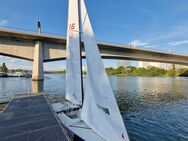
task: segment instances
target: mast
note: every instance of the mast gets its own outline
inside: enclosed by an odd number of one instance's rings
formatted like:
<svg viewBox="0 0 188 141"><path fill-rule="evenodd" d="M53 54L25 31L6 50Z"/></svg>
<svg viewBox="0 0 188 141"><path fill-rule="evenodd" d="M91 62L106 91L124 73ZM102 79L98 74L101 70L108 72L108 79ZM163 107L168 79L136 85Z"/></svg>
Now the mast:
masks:
<svg viewBox="0 0 188 141"><path fill-rule="evenodd" d="M80 68L81 72L80 70L81 74L80 73L81 77L81 86L82 100L82 105L80 106L83 106L84 97L83 84L83 76L82 61L82 49L81 45L82 47L81 42L81 4L80 0L78 0L78 10L79 24L79 33L80 47Z"/></svg>

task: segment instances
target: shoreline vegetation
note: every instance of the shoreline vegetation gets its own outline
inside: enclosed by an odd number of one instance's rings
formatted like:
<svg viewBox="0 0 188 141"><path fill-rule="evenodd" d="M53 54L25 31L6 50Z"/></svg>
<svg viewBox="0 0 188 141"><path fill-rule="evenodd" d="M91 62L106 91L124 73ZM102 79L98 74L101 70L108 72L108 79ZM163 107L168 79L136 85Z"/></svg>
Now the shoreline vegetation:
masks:
<svg viewBox="0 0 188 141"><path fill-rule="evenodd" d="M137 76L150 77L154 76L167 77L188 77L188 68L186 68L176 69L175 66L171 69L169 70L162 69L155 67L151 66L151 67L144 68L140 68L132 67L126 68L122 66L121 66L117 68L109 67L111 68L106 68L107 75L112 76ZM64 69L63 71L58 71L46 72L44 73L51 74L66 74L66 72ZM85 72L84 70L83 74L87 74L86 70Z"/></svg>
<svg viewBox="0 0 188 141"><path fill-rule="evenodd" d="M159 68L153 66L149 66L146 68L137 68L133 66L130 66L126 68L122 66L121 66L117 68L109 67L111 68L106 68L107 75L112 76L135 76L150 77L154 76L167 77L188 77L188 68L183 68L177 69L174 64L173 67L173 68L168 70ZM3 74L19 72L27 72L30 70L14 69L9 69L7 68L5 63L2 63L2 65L0 65L0 73L2 76L3 78ZM46 74L66 74L66 70L61 70L63 71L45 71ZM84 76L86 74L88 73L85 71L83 71Z"/></svg>
<svg viewBox="0 0 188 141"><path fill-rule="evenodd" d="M66 71L64 70L62 71L45 71L45 74L66 74Z"/></svg>
<svg viewBox="0 0 188 141"><path fill-rule="evenodd" d="M122 66L121 66L117 68L116 69L111 67L112 68L106 68L106 71L108 75L125 76L137 76L150 77L154 76L167 77L188 77L188 68L185 68L177 69L176 70L175 65L172 69L168 70L163 69L151 66L150 66L146 68L138 68L132 67L126 68Z"/></svg>

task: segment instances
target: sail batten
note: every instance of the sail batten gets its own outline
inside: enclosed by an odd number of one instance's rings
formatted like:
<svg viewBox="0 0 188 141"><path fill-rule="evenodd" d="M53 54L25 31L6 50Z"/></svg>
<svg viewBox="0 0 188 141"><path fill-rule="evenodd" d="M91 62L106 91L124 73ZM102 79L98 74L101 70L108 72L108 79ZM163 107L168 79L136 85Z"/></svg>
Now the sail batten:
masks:
<svg viewBox="0 0 188 141"><path fill-rule="evenodd" d="M68 21L67 32L67 36L66 57L67 55L66 62L66 99L74 104L81 105L82 103L82 78L81 65L80 46L80 32L79 13L79 1L77 0L69 0L69 4Z"/></svg>
<svg viewBox="0 0 188 141"><path fill-rule="evenodd" d="M90 21L85 4L84 0L81 0L81 14L83 33L84 49L85 47L86 59L87 69L86 84L84 100L84 102L81 115L82 120L93 130L100 136L106 140L111 141L128 141L129 139L118 107L115 98L106 73L104 65L100 56L100 53L94 35Z"/></svg>

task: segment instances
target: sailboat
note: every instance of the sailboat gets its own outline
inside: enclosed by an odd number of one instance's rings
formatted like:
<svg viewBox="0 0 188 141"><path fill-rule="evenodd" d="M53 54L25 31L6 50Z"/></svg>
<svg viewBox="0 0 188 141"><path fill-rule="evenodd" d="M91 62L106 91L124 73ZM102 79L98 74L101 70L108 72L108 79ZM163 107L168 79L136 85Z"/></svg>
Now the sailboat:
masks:
<svg viewBox="0 0 188 141"><path fill-rule="evenodd" d="M66 100L63 104L59 103L52 104L53 109L57 113L58 117L67 130L74 134L77 139L88 141L130 141L122 118L106 73L94 35L84 0L69 0L68 26L67 33L67 46L66 50L67 60L66 70L67 68L66 79ZM85 52L86 55L87 73L85 84L85 90L83 93L82 67L81 48L80 50L81 38L81 34L83 35L83 39ZM80 31L82 26L82 32Z"/></svg>

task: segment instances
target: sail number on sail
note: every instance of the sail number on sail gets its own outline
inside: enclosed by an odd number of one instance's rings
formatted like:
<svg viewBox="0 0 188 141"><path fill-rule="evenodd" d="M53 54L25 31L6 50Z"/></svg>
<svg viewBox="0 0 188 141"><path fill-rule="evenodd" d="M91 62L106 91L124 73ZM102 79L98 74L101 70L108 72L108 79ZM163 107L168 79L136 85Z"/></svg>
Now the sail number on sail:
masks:
<svg viewBox="0 0 188 141"><path fill-rule="evenodd" d="M75 28L75 23L73 23L69 25L69 30L74 30Z"/></svg>

